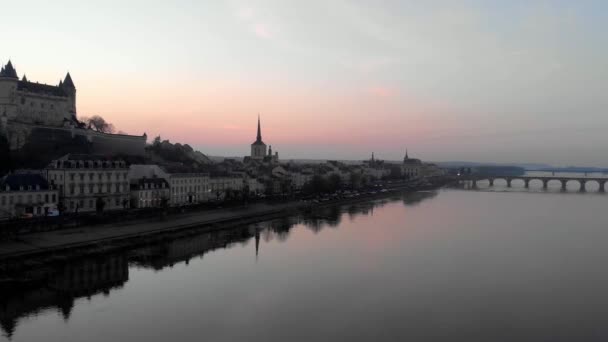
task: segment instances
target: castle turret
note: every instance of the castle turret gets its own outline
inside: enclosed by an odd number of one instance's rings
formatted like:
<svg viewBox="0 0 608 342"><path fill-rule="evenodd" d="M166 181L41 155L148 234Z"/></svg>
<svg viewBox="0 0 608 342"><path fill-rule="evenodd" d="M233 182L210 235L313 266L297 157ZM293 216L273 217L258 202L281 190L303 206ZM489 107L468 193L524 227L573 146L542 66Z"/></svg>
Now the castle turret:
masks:
<svg viewBox="0 0 608 342"><path fill-rule="evenodd" d="M17 73L10 60L8 63L0 69L0 114L1 114L10 119L16 117L17 107L17 90L19 81Z"/></svg>
<svg viewBox="0 0 608 342"><path fill-rule="evenodd" d="M68 96L69 102L69 111L75 118L76 116L76 89L71 77L70 73L68 72L65 78L61 84L60 82L60 87L62 87Z"/></svg>
<svg viewBox="0 0 608 342"><path fill-rule="evenodd" d="M0 70L0 77L7 78L12 78L18 80L18 76L16 70L13 66L11 61L9 60L7 64L3 67Z"/></svg>

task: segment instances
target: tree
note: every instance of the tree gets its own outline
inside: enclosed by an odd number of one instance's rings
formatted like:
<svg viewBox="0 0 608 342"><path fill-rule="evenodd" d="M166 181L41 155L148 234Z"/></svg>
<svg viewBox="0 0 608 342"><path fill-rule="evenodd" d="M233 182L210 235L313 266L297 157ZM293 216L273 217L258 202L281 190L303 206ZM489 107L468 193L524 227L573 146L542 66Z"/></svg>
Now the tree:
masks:
<svg viewBox="0 0 608 342"><path fill-rule="evenodd" d="M350 179L350 183L353 189L354 188L358 188L360 184L362 177L360 173L354 172L350 172L350 176L349 174Z"/></svg>
<svg viewBox="0 0 608 342"><path fill-rule="evenodd" d="M102 117L98 115L95 115L89 118L84 117L82 121L90 127L90 128L103 133L114 133L115 129L114 125L108 122Z"/></svg>
<svg viewBox="0 0 608 342"><path fill-rule="evenodd" d="M341 177L337 174L331 174L328 181L328 185L327 189L329 192L333 192L339 190L342 186L342 182Z"/></svg>

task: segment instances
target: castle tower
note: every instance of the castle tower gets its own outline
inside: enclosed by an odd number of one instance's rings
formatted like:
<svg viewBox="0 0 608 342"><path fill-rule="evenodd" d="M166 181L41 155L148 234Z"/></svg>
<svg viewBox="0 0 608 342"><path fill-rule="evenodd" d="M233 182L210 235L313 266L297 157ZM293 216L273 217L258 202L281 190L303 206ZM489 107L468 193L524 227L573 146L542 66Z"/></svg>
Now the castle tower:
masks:
<svg viewBox="0 0 608 342"><path fill-rule="evenodd" d="M258 114L258 120L257 135L256 140L255 142L251 144L251 158L257 160L263 160L266 155L266 144L262 141L261 128L260 118Z"/></svg>
<svg viewBox="0 0 608 342"><path fill-rule="evenodd" d="M76 116L76 89L70 74L69 71L62 83L60 81L60 87L64 89L68 96L68 104L69 102L68 108L69 106L68 110L75 118Z"/></svg>
<svg viewBox="0 0 608 342"><path fill-rule="evenodd" d="M2 114L9 119L16 117L17 111L17 90L19 81L17 73L10 60L9 60L7 64L0 69L0 114Z"/></svg>

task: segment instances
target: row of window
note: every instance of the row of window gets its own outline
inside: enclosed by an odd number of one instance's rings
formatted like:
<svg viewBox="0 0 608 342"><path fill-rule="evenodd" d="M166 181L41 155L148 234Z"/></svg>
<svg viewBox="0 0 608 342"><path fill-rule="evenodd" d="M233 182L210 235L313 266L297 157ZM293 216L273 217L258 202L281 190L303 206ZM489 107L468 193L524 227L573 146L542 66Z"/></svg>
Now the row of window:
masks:
<svg viewBox="0 0 608 342"><path fill-rule="evenodd" d="M26 104L26 99L25 97L21 97L21 104L24 105ZM33 101L30 101L30 107L33 107L37 104ZM43 102L41 102L39 103L41 108L45 108L45 103ZM54 109L54 104L52 103L50 104L49 105L50 109Z"/></svg>
<svg viewBox="0 0 608 342"><path fill-rule="evenodd" d="M109 183L105 184L85 184L79 184L77 188L73 183L68 186L68 195L75 195L79 194L81 195L88 194L113 193L122 193L127 187L127 183Z"/></svg>
<svg viewBox="0 0 608 342"><path fill-rule="evenodd" d="M91 172L89 173L68 173L68 177L69 181L75 181L77 180L83 182L86 180L92 181L96 179L101 182L104 178L109 181L113 178L116 180L120 180L121 179L126 180L128 176L128 173L115 173L109 172L105 173L105 178L104 173L100 172L99 173ZM63 181L63 174L50 174L51 181ZM111 175L114 174L114 177Z"/></svg>
<svg viewBox="0 0 608 342"><path fill-rule="evenodd" d="M36 194L34 197L34 194L29 194L25 195L21 194L11 195L4 195L0 196L0 205L4 206L8 205L19 204L28 204L39 203L56 203L57 199L57 195L55 193L51 194L45 193L47 194Z"/></svg>
<svg viewBox="0 0 608 342"><path fill-rule="evenodd" d="M90 199L86 200L83 199L79 200L72 200L68 202L68 208L73 211L77 209L87 210L88 209L96 209L97 199ZM108 198L104 199L104 201L106 208L113 205L114 207L127 206L129 201L125 198L117 197L112 199Z"/></svg>

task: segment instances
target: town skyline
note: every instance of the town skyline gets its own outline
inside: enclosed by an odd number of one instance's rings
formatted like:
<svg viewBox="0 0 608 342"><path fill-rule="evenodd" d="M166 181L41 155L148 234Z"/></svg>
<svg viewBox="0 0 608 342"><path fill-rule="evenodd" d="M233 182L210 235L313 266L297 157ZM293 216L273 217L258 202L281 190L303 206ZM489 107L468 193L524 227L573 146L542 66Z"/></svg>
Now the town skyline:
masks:
<svg viewBox="0 0 608 342"><path fill-rule="evenodd" d="M601 2L561 3L557 6L516 2L507 6L494 2L420 8L411 3L383 4L361 18L367 6L349 1L325 6L320 3L298 4L295 10L307 14L290 21L292 10L278 2L241 3L237 1L220 4L185 4L184 9L130 5L116 15L111 27L101 19L112 6L99 4L97 14L71 3L66 13L39 3L23 33L25 39L8 38L1 64L11 59L21 78L25 73L29 80L55 85L69 70L79 91L79 116L100 115L128 134L147 133L149 141L156 136L189 145L211 156L244 156L255 132L255 119L261 114L265 134L281 152L282 159L320 159L363 160L373 152L385 160L401 160L407 147L411 154L435 161L455 160L503 163L544 163L559 166L605 166L603 146L608 142L602 128L608 121L603 114L608 101L601 94L606 82L605 35L593 29L604 20ZM28 36L51 34L56 47L41 60L35 52L46 47L27 45ZM487 23L504 14L503 18L487 31ZM314 30L304 18L315 18ZM346 36L352 43L341 43ZM10 25L18 16L7 19ZM82 27L74 32L74 23ZM40 29L53 26L49 32Z"/></svg>

